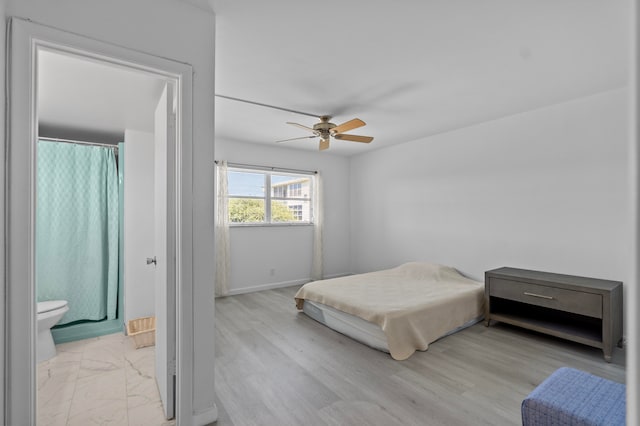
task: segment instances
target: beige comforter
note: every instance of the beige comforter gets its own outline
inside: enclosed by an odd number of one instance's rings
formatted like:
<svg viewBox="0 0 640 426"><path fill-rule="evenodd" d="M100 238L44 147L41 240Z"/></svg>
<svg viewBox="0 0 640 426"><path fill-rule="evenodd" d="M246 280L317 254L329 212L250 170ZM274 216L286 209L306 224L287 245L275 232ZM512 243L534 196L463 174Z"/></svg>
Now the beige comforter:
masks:
<svg viewBox="0 0 640 426"><path fill-rule="evenodd" d="M379 325L386 335L391 356L398 361L406 359L417 350L425 351L429 344L451 331L474 319L479 318L483 314L484 292L484 284L464 277L453 268L436 264L411 262L392 269L313 282L304 285L295 296L297 308L301 310L305 299L324 304Z"/></svg>

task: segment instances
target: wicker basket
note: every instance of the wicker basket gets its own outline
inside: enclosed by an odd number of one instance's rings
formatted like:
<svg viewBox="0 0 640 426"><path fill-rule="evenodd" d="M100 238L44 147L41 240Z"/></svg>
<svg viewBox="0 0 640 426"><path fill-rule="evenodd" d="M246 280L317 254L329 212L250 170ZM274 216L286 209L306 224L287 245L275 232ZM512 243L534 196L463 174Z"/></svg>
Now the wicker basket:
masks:
<svg viewBox="0 0 640 426"><path fill-rule="evenodd" d="M150 317L146 317L130 320L127 324L127 334L133 339L136 349L155 345L155 316Z"/></svg>

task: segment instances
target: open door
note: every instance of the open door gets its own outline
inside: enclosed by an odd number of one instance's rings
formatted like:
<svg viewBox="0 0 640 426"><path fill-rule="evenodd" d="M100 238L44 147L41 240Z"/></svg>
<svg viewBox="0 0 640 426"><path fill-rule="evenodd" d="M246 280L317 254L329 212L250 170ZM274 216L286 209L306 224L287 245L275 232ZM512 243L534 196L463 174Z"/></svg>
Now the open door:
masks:
<svg viewBox="0 0 640 426"><path fill-rule="evenodd" d="M156 379L165 415L168 420L175 416L176 335L176 256L175 251L176 217L174 208L175 186L175 155L166 155L175 152L175 115L173 109L173 96L171 84L166 84L155 111L155 142L154 146L155 158L155 195L155 299L156 325L155 367L156 371Z"/></svg>

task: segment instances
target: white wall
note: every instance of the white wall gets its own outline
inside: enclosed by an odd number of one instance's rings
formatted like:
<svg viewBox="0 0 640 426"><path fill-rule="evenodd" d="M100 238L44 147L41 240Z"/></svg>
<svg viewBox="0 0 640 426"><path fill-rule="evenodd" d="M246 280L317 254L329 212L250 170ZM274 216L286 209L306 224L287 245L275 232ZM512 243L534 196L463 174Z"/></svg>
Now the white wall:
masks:
<svg viewBox="0 0 640 426"><path fill-rule="evenodd" d="M120 153L124 159L124 316L125 323L132 319L155 315L155 286L154 282L155 270L154 265L146 265L146 258L154 256L154 137L153 133L144 132L126 129L125 135L124 153Z"/></svg>
<svg viewBox="0 0 640 426"><path fill-rule="evenodd" d="M640 121L638 117L640 110L640 57L639 53L640 43L640 9L638 0L632 0L631 5L630 21L632 30L630 72L631 98L629 115L630 119L629 161L630 173L629 178L630 210L630 240L629 249L633 256L629 266L631 282L627 289L625 322L627 326L627 372L626 379L627 393L626 397L627 413L626 420L628 424L640 424L640 290L638 282L640 275L640 259L637 254L640 246L640 223L639 219L640 207L639 186L640 144Z"/></svg>
<svg viewBox="0 0 640 426"><path fill-rule="evenodd" d="M194 335L193 360L194 382L192 395L193 413L189 413L196 423L205 422L215 414L214 391L214 344L213 339L214 313L212 276L214 276L213 255L213 177L214 59L215 17L212 13L182 2L171 0L114 0L106 2L101 0L65 0L53 2L46 0L6 0L7 16L16 16L117 45L191 64L194 70L193 83L193 167L191 172L193 180L193 215L192 219L194 232L193 251L193 311ZM0 65L4 68L6 58L2 55ZM0 183L4 184L4 173Z"/></svg>
<svg viewBox="0 0 640 426"><path fill-rule="evenodd" d="M509 266L626 281L629 256L626 244L628 232L627 91L620 89L418 140L353 158L351 164L351 256L354 272L363 272L392 266L409 260L426 260L451 265L475 279L482 280L484 271L503 266Z"/></svg>
<svg viewBox="0 0 640 426"><path fill-rule="evenodd" d="M5 172L5 151L4 147L6 143L5 136L5 40L5 1L0 0L0 22L2 25L0 28L0 138L3 148L0 152L0 200L5 200L5 184L4 180ZM5 346L5 290L6 286L5 279L5 244L0 244L0 332L0 340L3 350L0 350L0 365L5 366L4 348ZM5 419L4 403L5 399L4 386L0 387L0 419ZM0 209L0 223L5 224L5 204ZM0 241L5 241L4 226L0 226ZM0 381L5 384L4 369L0 367Z"/></svg>
<svg viewBox="0 0 640 426"><path fill-rule="evenodd" d="M348 158L331 155L330 152L314 152L236 142L216 140L216 159L247 164L320 171L323 180L324 192L324 230L323 235L324 275L328 277L349 273L349 187ZM290 226L288 227L232 227L230 231L231 259L230 290L232 294L300 283L309 281L312 256L312 226ZM275 273L271 276L271 269L275 269Z"/></svg>

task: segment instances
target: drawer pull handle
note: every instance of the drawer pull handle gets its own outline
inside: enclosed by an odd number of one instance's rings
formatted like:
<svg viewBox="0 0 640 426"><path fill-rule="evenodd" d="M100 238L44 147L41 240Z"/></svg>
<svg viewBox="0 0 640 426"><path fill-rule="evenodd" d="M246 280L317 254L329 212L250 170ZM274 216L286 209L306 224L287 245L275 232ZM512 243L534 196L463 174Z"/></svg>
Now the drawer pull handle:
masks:
<svg viewBox="0 0 640 426"><path fill-rule="evenodd" d="M552 300L555 298L551 296L537 294L528 292L524 292L524 295L540 298Z"/></svg>

